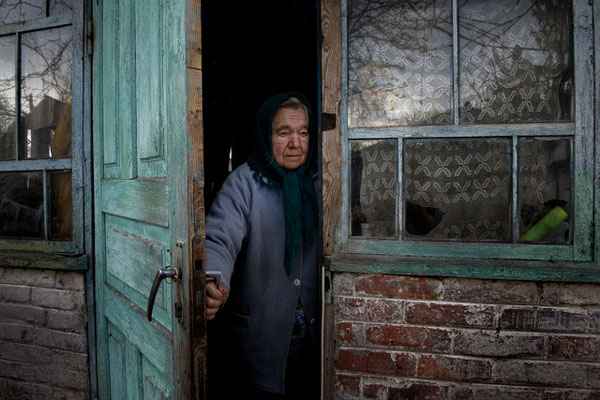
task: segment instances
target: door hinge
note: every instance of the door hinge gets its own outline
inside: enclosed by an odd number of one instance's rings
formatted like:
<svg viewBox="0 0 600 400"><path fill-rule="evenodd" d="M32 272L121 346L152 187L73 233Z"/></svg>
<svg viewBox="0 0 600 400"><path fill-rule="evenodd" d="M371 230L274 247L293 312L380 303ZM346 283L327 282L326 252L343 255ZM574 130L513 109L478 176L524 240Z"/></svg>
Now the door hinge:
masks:
<svg viewBox="0 0 600 400"><path fill-rule="evenodd" d="M94 35L93 20L90 16L87 21L86 32L86 43L88 57L93 55Z"/></svg>

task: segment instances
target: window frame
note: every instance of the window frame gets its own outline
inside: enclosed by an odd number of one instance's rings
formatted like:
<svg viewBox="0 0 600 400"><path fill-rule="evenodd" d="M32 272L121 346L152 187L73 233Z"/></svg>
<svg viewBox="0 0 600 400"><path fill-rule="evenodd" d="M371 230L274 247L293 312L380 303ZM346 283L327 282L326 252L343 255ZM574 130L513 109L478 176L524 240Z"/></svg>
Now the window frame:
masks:
<svg viewBox="0 0 600 400"><path fill-rule="evenodd" d="M592 15L599 16L598 8L582 0L573 0L573 55L575 114L573 123L527 123L527 133L523 132L524 126L515 124L497 125L460 125L377 128L348 128L348 0L340 0L340 40L341 50L339 114L341 188L340 211L326 209L334 202L324 199L324 247L326 255L331 255L327 261L332 271L339 268L367 272L393 272L464 276L505 277L550 280L587 280L600 281L600 274L596 273L598 260L598 214L600 207L597 203L599 163L594 157L594 147L597 155L600 147L594 139L594 127L599 124L594 117L594 88L598 94L598 81L590 85L595 76L592 54L594 54L594 34L598 43L598 18L594 19L597 27L594 31ZM538 135L543 132L555 136L572 138L572 162L574 217L573 242L569 245L532 244L402 241L401 238L388 240L354 237L349 235L350 215L350 139L397 139L397 209L401 214L402 157L401 138L445 137L512 137L514 152L517 137ZM327 147L334 146L325 131L323 137L323 171L328 170ZM327 112L330 94L335 85L323 83L324 112ZM447 266L436 266L440 253L446 261L453 259L461 265L453 270ZM324 55L324 78L332 73ZM324 176L324 195L331 185ZM331 221L335 221L335 238L331 237ZM556 261L560 261L562 272L556 273ZM588 267L592 269L583 277L580 272ZM495 259L497 267L482 268L489 265ZM326 32L334 41L336 32ZM457 20L453 18L454 32L457 31ZM515 161L513 156L513 175L516 175ZM457 15L455 2L452 15ZM577 270L567 270L577 264ZM515 268L514 261L518 261L519 268ZM514 272L523 268L526 272ZM543 272L547 266L549 273Z"/></svg>
<svg viewBox="0 0 600 400"><path fill-rule="evenodd" d="M89 193L91 189L89 170L90 138L89 118L85 118L89 110L89 102L84 98L90 94L88 55L84 51L84 46L90 46L91 42L85 43L86 28L84 24L84 9L86 1L74 1L72 13L65 13L53 16L39 18L19 23L0 25L0 36L15 34L16 38L15 79L17 83L15 94L16 105L20 105L20 82L21 34L37 30L72 26L71 102L72 106L72 115L71 138L72 154L71 158L28 159L18 159L18 151L13 160L0 160L0 172L18 172L41 171L44 177L44 212L47 225L50 194L48 188L50 172L66 170L71 171L73 223L72 236L70 240L52 240L48 238L0 238L0 250L3 260L2 265L47 268L76 269L86 269L88 264L72 257L85 253L86 241L86 221L89 221ZM18 139L21 120L15 116L15 135ZM72 259L65 263L66 258Z"/></svg>

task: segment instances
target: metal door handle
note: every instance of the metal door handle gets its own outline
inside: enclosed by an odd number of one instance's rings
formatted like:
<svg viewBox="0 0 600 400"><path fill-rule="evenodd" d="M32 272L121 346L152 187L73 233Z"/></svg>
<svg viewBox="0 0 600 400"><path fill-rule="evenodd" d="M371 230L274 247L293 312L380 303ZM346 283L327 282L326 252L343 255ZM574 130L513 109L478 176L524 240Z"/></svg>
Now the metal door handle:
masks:
<svg viewBox="0 0 600 400"><path fill-rule="evenodd" d="M163 279L170 278L178 280L178 274L176 268L168 269L159 269L156 274L154 280L150 293L148 301L147 312L147 317L149 321L152 321L152 314L156 296L160 285Z"/></svg>

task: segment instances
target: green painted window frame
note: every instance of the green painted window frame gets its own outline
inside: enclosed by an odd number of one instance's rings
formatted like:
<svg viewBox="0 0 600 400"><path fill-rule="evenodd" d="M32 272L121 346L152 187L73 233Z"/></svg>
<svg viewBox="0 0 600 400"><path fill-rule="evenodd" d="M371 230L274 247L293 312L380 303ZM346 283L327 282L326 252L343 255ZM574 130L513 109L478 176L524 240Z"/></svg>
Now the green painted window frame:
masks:
<svg viewBox="0 0 600 400"><path fill-rule="evenodd" d="M87 28L84 22L88 1L74 0L72 12L30 20L23 22L0 25L0 36L15 34L17 38L15 42L17 55L15 80L20 80L18 70L20 38L21 34L37 30L67 26L72 26L72 59L71 74L72 122L71 132L72 158L67 158L0 161L0 172L26 171L42 171L46 182L51 171L70 170L72 183L73 230L71 240L25 239L0 238L0 265L12 267L81 270L87 269L86 238L89 234L91 179L90 170L91 138L90 119L91 115L89 57L84 47L91 46L91 36L89 37L90 43L86 43ZM45 187L44 192L44 206L47 210L49 194ZM17 102L20 91L16 90ZM19 118L16 118L18 131Z"/></svg>
<svg viewBox="0 0 600 400"><path fill-rule="evenodd" d="M599 263L599 211L600 175L599 164L600 144L594 138L599 122L593 117L600 86L594 68L593 53L598 66L599 56L593 42L600 43L599 24L600 0L594 0L594 5L584 0L573 0L573 52L575 99L574 123L540 124L528 124L526 133L521 125L463 125L415 127L348 128L348 0L341 0L342 80L340 114L342 157L342 197L341 220L338 225L336 235L340 241L335 254L328 261L330 270L352 270L364 272L378 272L496 278L555 280L590 280L600 282ZM401 239L381 240L350 236L350 141L358 139L395 139L399 145L404 138L443 137L512 137L514 142L517 137L539 135L543 130L553 136L571 136L573 141L574 217L573 243L568 245L496 243L434 242L405 241ZM452 269L436 261L441 255L463 266ZM398 186L401 182L402 147L398 145ZM585 279L580 273L584 268L587 272ZM557 265L564 273L556 273ZM398 198L398 210L402 206ZM490 267L495 261L497 268Z"/></svg>

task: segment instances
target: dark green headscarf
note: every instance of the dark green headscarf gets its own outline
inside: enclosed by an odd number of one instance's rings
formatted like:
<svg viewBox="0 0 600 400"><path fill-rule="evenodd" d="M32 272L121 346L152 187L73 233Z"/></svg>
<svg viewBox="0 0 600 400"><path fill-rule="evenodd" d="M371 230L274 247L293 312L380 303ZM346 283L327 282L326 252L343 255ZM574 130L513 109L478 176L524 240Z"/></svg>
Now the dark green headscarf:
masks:
<svg viewBox="0 0 600 400"><path fill-rule="evenodd" d="M297 92L291 92L270 97L259 107L253 133L251 154L248 160L248 165L254 172L254 180L260 185L274 188L281 187L283 195L285 220L285 249L284 266L289 276L292 267L302 249L303 242L310 243L315 235L317 225L316 198L313 175L315 171L315 165L317 142L317 135L313 127L313 119L309 104L304 95ZM309 121L309 153L304 164L295 170L286 171L280 167L274 159L271 139L273 118L280 105L290 97L296 97L307 106Z"/></svg>

